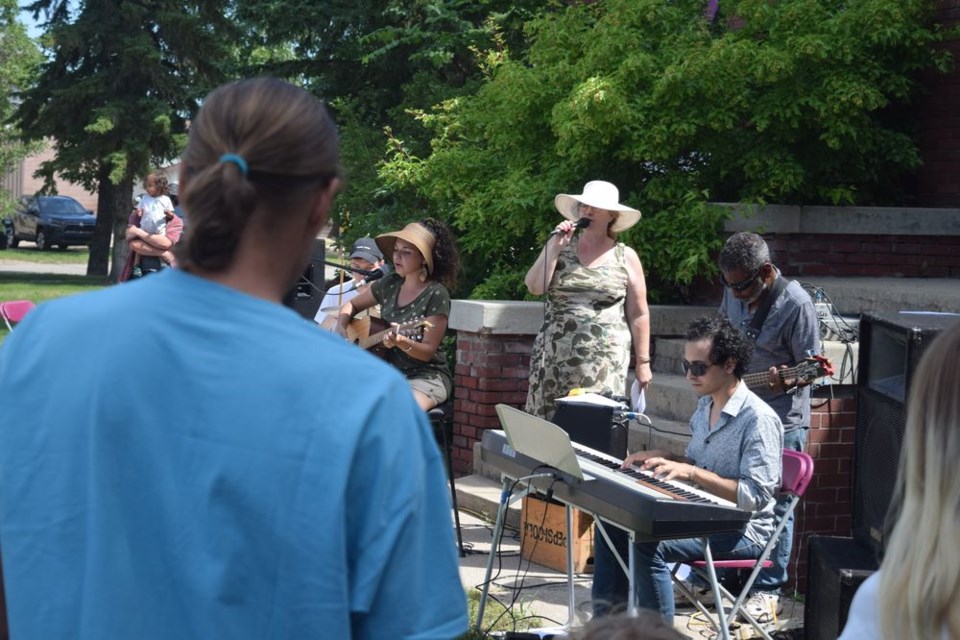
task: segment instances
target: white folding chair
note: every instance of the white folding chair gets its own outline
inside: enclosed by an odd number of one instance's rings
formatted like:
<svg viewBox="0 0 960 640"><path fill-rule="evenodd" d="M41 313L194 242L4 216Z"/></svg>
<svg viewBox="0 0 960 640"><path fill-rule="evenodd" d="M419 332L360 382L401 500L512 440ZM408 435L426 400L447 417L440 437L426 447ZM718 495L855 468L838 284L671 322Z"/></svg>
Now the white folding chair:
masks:
<svg viewBox="0 0 960 640"><path fill-rule="evenodd" d="M706 560L698 560L690 562L691 570L699 575L709 583L714 594L719 592L722 596L716 607L724 607L722 619L733 622L739 614L745 619L767 640L773 640L764 627L745 610L744 604L757 576L762 569L772 566L769 557L776 546L780 535L812 479L814 467L812 458L806 453L785 449L782 458L782 479L779 495L789 497L786 509L776 522L776 527L758 558L742 560L713 560L711 564ZM739 594L735 597L715 579L717 569L753 569ZM682 582L677 576L678 564L673 573L674 583L682 594L689 600L717 627L708 610ZM734 603L728 611L723 604L726 600Z"/></svg>

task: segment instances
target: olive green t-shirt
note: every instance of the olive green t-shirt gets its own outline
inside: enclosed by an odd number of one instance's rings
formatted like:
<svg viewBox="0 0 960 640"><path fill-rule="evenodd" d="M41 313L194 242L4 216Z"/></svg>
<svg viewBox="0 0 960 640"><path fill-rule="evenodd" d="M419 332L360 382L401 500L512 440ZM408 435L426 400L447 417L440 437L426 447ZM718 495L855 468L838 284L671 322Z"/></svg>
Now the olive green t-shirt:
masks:
<svg viewBox="0 0 960 640"><path fill-rule="evenodd" d="M371 292L379 304L381 319L389 323L404 324L434 315L449 316L451 304L451 300L447 289L440 283L431 281L423 292L412 302L404 306L398 306L397 300L404 278L396 273L393 273L371 284ZM433 379L442 382L448 394L452 393L452 378L442 347L437 350L430 361L426 362L411 357L398 348L388 350L386 360L395 366L409 379Z"/></svg>

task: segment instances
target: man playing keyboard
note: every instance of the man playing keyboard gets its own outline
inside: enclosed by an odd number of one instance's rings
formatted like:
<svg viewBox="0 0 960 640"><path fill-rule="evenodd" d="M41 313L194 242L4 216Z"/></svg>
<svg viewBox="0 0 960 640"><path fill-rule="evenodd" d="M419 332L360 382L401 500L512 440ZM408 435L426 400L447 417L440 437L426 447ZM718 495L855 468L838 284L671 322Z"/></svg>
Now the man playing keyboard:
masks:
<svg viewBox="0 0 960 640"><path fill-rule="evenodd" d="M741 378L749 363L752 348L741 333L724 317L694 319L687 331L683 365L687 379L700 399L690 422L692 438L683 457L662 451L645 451L629 455L623 467L638 464L661 479L685 481L754 513L742 531L709 536L710 546L714 559L738 559L757 558L774 528L774 494L780 482L783 439L782 424L774 411L742 383ZM702 541L698 538L685 539L637 543L635 578L638 607L658 610L668 623L672 624L675 607L669 564L702 558ZM593 590L594 600L605 600L608 606L624 601L618 565L613 555L598 544ZM595 612L604 613L604 608L595 603ZM626 553L625 545L619 545L621 555Z"/></svg>

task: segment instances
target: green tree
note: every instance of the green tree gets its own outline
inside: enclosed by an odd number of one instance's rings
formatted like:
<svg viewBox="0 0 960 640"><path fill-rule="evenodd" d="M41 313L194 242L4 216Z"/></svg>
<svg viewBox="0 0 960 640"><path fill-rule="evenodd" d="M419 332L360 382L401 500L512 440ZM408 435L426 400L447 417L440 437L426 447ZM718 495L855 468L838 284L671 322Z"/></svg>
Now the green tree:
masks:
<svg viewBox="0 0 960 640"><path fill-rule="evenodd" d="M106 275L112 234L114 248L113 277L117 276L126 246L121 240L131 206L134 177L143 175L151 165L177 157L185 141L186 124L202 96L226 78L236 59L233 43L239 32L227 12L230 4L216 0L183 3L163 0L143 4L118 0L92 0L82 3L76 16L71 15L72 4L65 0L36 0L28 9L47 18L43 40L48 56L36 85L24 92L16 117L26 140L52 140L57 156L38 170L51 190L55 173L98 193L97 225L88 265L88 275Z"/></svg>
<svg viewBox="0 0 960 640"><path fill-rule="evenodd" d="M586 180L604 178L619 185L623 201L641 207L646 217L624 238L637 247L660 297L677 298L694 276L713 271L711 253L718 245L721 213L707 201L889 204L895 202L897 179L919 163L908 109L919 70L949 68L949 57L935 47L944 34L931 23L931 0L865 0L851 4L826 0L724 0L712 20L702 0L609 0L574 4L542 14L525 25L531 47L526 52L488 51L489 78L475 94L453 98L415 116L433 135L428 152L394 138L380 176L391 191L422 199L432 214L444 217L458 227L477 297L522 297L522 276L557 217L551 203L555 193L577 191Z"/></svg>
<svg viewBox="0 0 960 640"><path fill-rule="evenodd" d="M369 0L282 4L264 0L243 0L239 5L239 15L246 24L254 25L264 46L290 45L293 55L287 59L266 61L257 67L259 71L299 81L329 102L341 131L341 149L348 187L337 200L334 223L344 226L350 239L369 233L378 233L422 215L425 200L386 188L376 172L389 136L400 137L419 154L430 151L430 134L407 115L410 110L427 109L451 97L473 94L483 77L475 53L512 44L522 50L524 22L544 8L543 0Z"/></svg>
<svg viewBox="0 0 960 640"><path fill-rule="evenodd" d="M41 61L41 56L36 45L29 37L24 26L18 20L19 9L16 0L0 0L0 93L6 97L0 105L0 122L7 123L12 115L16 105L14 97L19 90L30 85ZM5 174L12 170L34 148L21 142L19 130L6 124L0 130L0 174ZM13 202L10 194L0 189L0 218L9 211Z"/></svg>

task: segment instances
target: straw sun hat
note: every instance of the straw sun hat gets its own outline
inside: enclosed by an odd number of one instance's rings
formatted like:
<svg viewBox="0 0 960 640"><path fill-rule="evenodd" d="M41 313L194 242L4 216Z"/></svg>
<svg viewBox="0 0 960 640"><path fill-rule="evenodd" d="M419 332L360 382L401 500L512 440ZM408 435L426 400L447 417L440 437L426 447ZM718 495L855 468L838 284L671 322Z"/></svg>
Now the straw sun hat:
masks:
<svg viewBox="0 0 960 640"><path fill-rule="evenodd" d="M641 217L641 211L619 203L619 192L616 186L606 181L595 180L589 182L584 186L582 194L558 194L555 198L555 205L558 211L568 220L577 221L579 217L578 204L584 204L596 208L618 213L616 220L611 226L612 232L622 232L636 224Z"/></svg>
<svg viewBox="0 0 960 640"><path fill-rule="evenodd" d="M385 256L392 256L395 243L397 239L403 240L414 246L419 250L425 261L428 273L433 274L434 269L433 260L433 250L436 240L433 234L425 227L417 222L407 224L401 231L378 235L375 242Z"/></svg>

